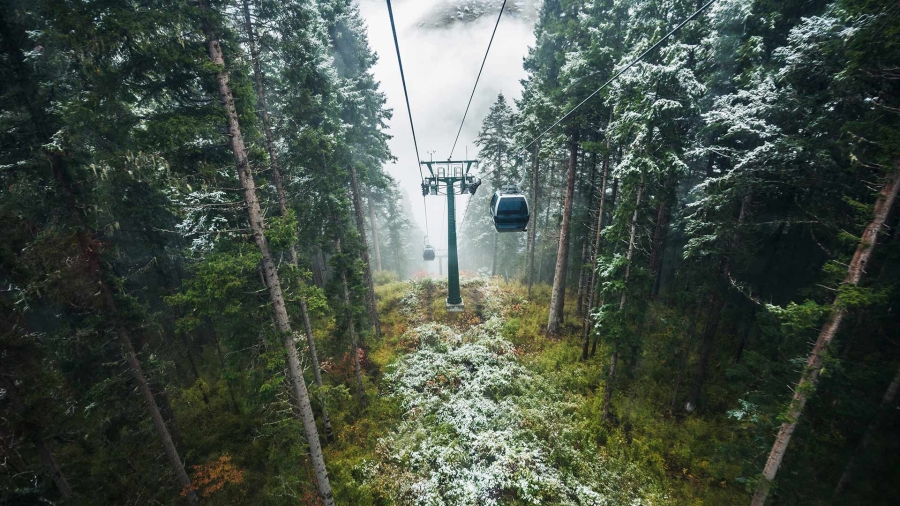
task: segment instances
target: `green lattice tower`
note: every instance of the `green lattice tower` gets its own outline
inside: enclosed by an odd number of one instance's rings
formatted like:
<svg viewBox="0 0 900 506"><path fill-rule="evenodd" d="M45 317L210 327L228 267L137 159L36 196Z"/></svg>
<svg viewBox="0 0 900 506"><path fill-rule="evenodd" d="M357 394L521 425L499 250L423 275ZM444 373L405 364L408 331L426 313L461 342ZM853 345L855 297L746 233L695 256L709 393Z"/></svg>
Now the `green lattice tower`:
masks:
<svg viewBox="0 0 900 506"><path fill-rule="evenodd" d="M457 193L474 192L480 184L480 180L469 174L471 168L477 164L478 160L463 160L465 161L420 162L428 167L430 177L426 177L423 183L423 195L446 195L447 199L448 261L448 296L446 302L447 311L454 312L464 311L464 304L460 292L457 241L455 213L455 197Z"/></svg>

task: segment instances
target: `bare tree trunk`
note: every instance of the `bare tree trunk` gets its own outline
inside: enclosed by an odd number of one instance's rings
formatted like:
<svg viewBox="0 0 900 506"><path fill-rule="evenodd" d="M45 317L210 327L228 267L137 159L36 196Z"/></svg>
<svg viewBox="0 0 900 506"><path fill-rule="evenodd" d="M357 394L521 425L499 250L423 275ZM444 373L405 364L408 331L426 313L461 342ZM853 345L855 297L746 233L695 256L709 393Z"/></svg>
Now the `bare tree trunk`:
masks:
<svg viewBox="0 0 900 506"><path fill-rule="evenodd" d="M751 506L761 506L765 504L767 496L809 396L816 386L826 349L840 328L841 323L847 312L837 298L833 304L830 316L821 330L817 340L810 354L807 365L803 372L789 407L787 420L781 426L763 471L763 476L752 499ZM900 161L895 161L895 169L881 191L874 207L873 218L864 231L845 278L842 284L854 286L858 285L874 249L880 231L883 227L900 189Z"/></svg>
<svg viewBox="0 0 900 506"><path fill-rule="evenodd" d="M579 264L580 268L578 269L579 275L579 280L577 293L576 310L576 315L582 316L586 313L584 309L585 301L585 289L587 282L586 278L587 268L587 263L589 251L589 241L586 235L582 243L581 258Z"/></svg>
<svg viewBox="0 0 900 506"><path fill-rule="evenodd" d="M357 229L361 239L363 247L360 251L360 255L363 261L364 273L364 280L366 287L366 295L365 299L368 312L374 328L376 338L380 340L381 334L380 323L378 317L377 306L367 242L358 175L356 168L351 164L350 170L351 174L351 189L354 206L354 212Z"/></svg>
<svg viewBox="0 0 900 506"><path fill-rule="evenodd" d="M577 131L570 134L569 157L566 191L557 253L556 266L551 294L549 317L546 331L549 335L557 333L563 321L569 250L569 236L574 195L578 149L578 140Z"/></svg>
<svg viewBox="0 0 900 506"><path fill-rule="evenodd" d="M879 411L868 427L862 440L854 452L841 476L833 494L833 502L837 500L847 485L859 460L865 453L884 418L893 404L897 394L900 389L900 368L897 369L895 376L885 392L879 407Z"/></svg>
<svg viewBox="0 0 900 506"><path fill-rule="evenodd" d="M529 247L528 260L528 297L532 297L532 290L534 279L534 261L537 231L538 211L539 173L539 144L535 149L532 174L532 201L533 208L530 212L531 218L528 240Z"/></svg>
<svg viewBox="0 0 900 506"><path fill-rule="evenodd" d="M173 441L176 447L183 445L183 438L177 425L175 416L166 390L164 385L160 385L156 389L155 399L165 422L168 428Z"/></svg>
<svg viewBox="0 0 900 506"><path fill-rule="evenodd" d="M609 140L607 140L607 150L602 161L601 182L600 199L597 211L596 225L594 231L594 242L590 259L590 273L588 283L588 289L587 306L582 325L583 341L582 360L588 359L588 350L592 326L590 311L597 305L597 296L598 292L596 287L597 263L600 251L602 233L605 223L605 215L606 193L608 180L609 162Z"/></svg>
<svg viewBox="0 0 900 506"><path fill-rule="evenodd" d="M637 193L635 209L632 217L628 248L626 256L626 268L623 287L619 307L620 314L624 311L627 301L627 292L633 258L636 245L636 241L638 225L638 221L644 186L642 177ZM608 420L612 393L618 359L619 349L618 342L614 341L608 380L607 381L603 412L603 420Z"/></svg>
<svg viewBox="0 0 900 506"><path fill-rule="evenodd" d="M194 490L190 479L185 470L169 431L164 421L137 356L127 331L121 324L117 324L116 328L122 350L134 378L137 383L142 396L147 407L153 424L160 438L169 461L174 470L178 481L191 504L200 504L199 498ZM102 295L107 308L115 308L115 304L110 293L104 289Z"/></svg>
<svg viewBox="0 0 900 506"><path fill-rule="evenodd" d="M245 19L245 27L247 32L258 100L258 109L266 139L266 143L273 183L275 187L281 216L288 217L287 199L275 149L274 136L271 128L263 79L249 5L249 0L243 0L243 8ZM300 296L301 312L310 356L318 388L322 388L321 369L318 359L305 297ZM323 420L326 430L326 439L330 440L332 436L332 430L330 421L327 411L325 399L321 396L320 400ZM299 268L299 260L296 245L292 244L290 248L291 263L295 268Z"/></svg>
<svg viewBox="0 0 900 506"><path fill-rule="evenodd" d="M324 288L327 274L327 265L324 259L324 252L317 246L312 260L313 282L319 288Z"/></svg>
<svg viewBox="0 0 900 506"><path fill-rule="evenodd" d="M370 227L372 231L373 242L376 264L376 270L379 271L383 270L379 236L377 224L375 206L371 188L367 188L367 199L369 215Z"/></svg>
<svg viewBox="0 0 900 506"><path fill-rule="evenodd" d="M351 342L351 351L357 385L358 395L360 404L364 407L367 405L367 399L362 379L362 374L361 365L359 359L359 349L356 337L355 323L351 303L349 287L347 279L346 273L342 268L341 275L344 302L346 309L349 330ZM342 254L341 243L340 239L336 239L336 249L338 254Z"/></svg>
<svg viewBox="0 0 900 506"><path fill-rule="evenodd" d="M227 117L229 135L240 181L243 188L251 231L262 256L263 272L271 301L276 328L282 336L283 344L287 357L289 375L295 391L320 495L326 506L334 506L334 500L311 405L307 388L303 378L299 355L296 348L277 270L265 234L265 225L256 191L255 183L248 160L221 47L209 21L204 21L203 30L208 39L208 48L211 61L219 69L216 78L219 92ZM202 10L210 10L206 0L201 0L200 6Z"/></svg>

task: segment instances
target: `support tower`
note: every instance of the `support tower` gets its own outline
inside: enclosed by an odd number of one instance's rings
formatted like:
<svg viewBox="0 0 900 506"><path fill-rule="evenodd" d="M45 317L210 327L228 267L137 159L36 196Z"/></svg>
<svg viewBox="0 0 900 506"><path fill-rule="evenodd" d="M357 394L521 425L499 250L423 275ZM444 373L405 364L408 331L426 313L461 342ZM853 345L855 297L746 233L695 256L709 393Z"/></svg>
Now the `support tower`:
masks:
<svg viewBox="0 0 900 506"><path fill-rule="evenodd" d="M455 210L455 195L467 192L473 195L481 183L480 179L470 175L470 169L478 164L478 160L465 160L463 161L424 161L419 163L427 166L430 176L425 178L422 184L423 196L432 195L446 195L447 199L448 233L447 249L448 267L448 296L446 302L447 312L463 312L465 307L460 293Z"/></svg>

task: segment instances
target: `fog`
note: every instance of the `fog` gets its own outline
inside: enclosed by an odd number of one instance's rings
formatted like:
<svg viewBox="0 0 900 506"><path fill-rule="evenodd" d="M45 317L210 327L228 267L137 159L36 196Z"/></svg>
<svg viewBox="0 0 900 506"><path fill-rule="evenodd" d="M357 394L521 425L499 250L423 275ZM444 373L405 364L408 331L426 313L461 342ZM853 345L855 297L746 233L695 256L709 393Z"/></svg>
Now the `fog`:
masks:
<svg viewBox="0 0 900 506"><path fill-rule="evenodd" d="M420 156L424 159L447 160L502 2L498 0L394 0L392 4ZM430 242L437 248L446 248L446 197L429 196L422 202L419 173L392 36L386 0L359 0L361 13L368 27L370 44L380 57L374 72L394 114L389 123L390 147L397 161L385 167L413 200L413 218L422 230L426 230L426 208ZM482 121L498 94L502 92L510 102L521 95L520 81L525 75L521 61L533 43L534 0L508 1L457 146L453 154L453 159L476 158L479 150L473 145ZM459 228L468 200L467 195L457 198L456 223Z"/></svg>

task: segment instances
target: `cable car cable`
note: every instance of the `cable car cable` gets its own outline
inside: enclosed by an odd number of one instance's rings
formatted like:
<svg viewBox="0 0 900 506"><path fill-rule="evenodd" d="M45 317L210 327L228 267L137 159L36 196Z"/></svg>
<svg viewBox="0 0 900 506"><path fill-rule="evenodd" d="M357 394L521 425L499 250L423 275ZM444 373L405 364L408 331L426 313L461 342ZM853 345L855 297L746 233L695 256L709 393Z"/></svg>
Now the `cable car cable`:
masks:
<svg viewBox="0 0 900 506"><path fill-rule="evenodd" d="M455 140L447 160L452 159L452 155L458 142L461 132L473 99L489 53L506 4L508 0L504 0L499 13L486 51L477 77L463 117Z"/></svg>
<svg viewBox="0 0 900 506"><path fill-rule="evenodd" d="M684 26L695 18L712 4L716 1L710 0L669 32L662 38L623 68L617 72L608 80L596 90L545 130L517 153L517 155L527 151L531 146L563 121L567 119L578 109L614 81L618 77L637 63L677 32Z"/></svg>
<svg viewBox="0 0 900 506"><path fill-rule="evenodd" d="M424 177L420 162L421 158L419 154L414 126L405 78L395 24L392 8L391 0L386 0L392 31L401 77L408 114L416 155L416 160L422 183L424 184ZM426 238L428 229L427 205L423 194L423 206L426 229Z"/></svg>

